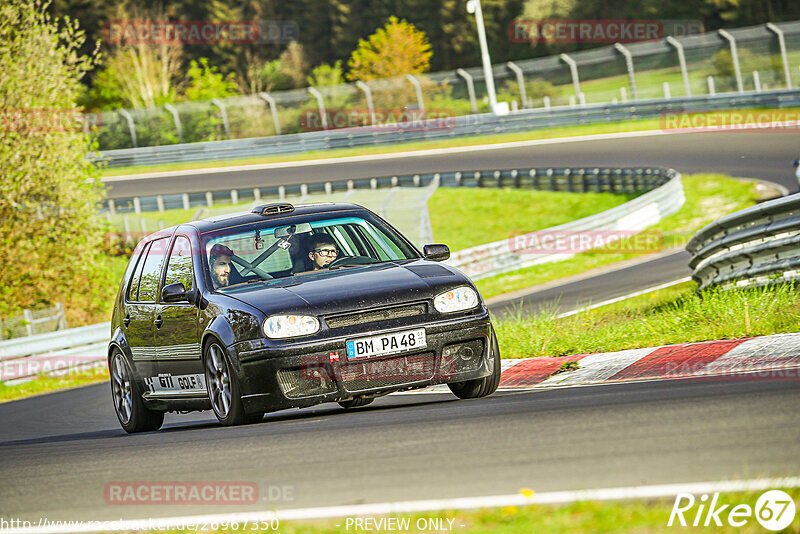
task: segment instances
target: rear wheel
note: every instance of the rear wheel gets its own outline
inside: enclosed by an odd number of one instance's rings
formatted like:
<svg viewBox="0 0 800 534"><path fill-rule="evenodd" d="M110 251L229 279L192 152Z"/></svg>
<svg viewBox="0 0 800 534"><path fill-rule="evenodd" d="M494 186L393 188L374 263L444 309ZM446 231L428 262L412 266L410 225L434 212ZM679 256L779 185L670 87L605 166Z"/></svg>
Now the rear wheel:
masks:
<svg viewBox="0 0 800 534"><path fill-rule="evenodd" d="M462 399L478 398L487 396L495 392L499 386L501 373L500 353L496 335L492 326L491 333L490 358L493 366L492 373L487 377L455 383L449 383L448 386L453 394Z"/></svg>
<svg viewBox="0 0 800 534"><path fill-rule="evenodd" d="M112 399L116 413L121 425L126 432L133 433L158 430L163 425L164 412L150 410L146 407L142 398L141 386L134 377L130 366L121 351L114 349L109 364Z"/></svg>
<svg viewBox="0 0 800 534"><path fill-rule="evenodd" d="M340 406L346 409L355 408L365 406L373 402L375 398L369 397L356 397L350 400L337 402Z"/></svg>
<svg viewBox="0 0 800 534"><path fill-rule="evenodd" d="M245 413L238 381L230 363L228 355L222 346L216 341L212 341L206 346L205 355L205 374L209 398L213 410L220 423L225 426L232 426L259 422L263 417L263 413L249 414Z"/></svg>

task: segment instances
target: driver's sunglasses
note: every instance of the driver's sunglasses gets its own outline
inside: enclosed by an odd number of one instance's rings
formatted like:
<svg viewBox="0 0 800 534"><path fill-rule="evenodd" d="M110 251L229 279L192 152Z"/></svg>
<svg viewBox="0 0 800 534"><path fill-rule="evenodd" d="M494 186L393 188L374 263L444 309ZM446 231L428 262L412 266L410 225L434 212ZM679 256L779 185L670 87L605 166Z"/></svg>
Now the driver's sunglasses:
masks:
<svg viewBox="0 0 800 534"><path fill-rule="evenodd" d="M338 255L338 250L334 249L317 249L313 252L315 252L321 256L326 257L334 257Z"/></svg>

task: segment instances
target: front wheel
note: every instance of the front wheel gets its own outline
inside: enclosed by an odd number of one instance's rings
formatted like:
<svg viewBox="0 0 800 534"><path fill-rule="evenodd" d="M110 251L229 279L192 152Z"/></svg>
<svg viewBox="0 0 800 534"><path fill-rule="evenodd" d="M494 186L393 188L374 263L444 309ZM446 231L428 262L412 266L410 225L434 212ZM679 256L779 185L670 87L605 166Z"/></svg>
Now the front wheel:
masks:
<svg viewBox="0 0 800 534"><path fill-rule="evenodd" d="M238 381L225 350L217 341L211 341L206 347L204 358L205 362L205 374L208 393L212 408L219 422L225 426L232 426L259 422L263 417L263 413L249 414L245 413Z"/></svg>
<svg viewBox="0 0 800 534"><path fill-rule="evenodd" d="M499 386L501 374L501 367L499 346L496 335L492 326L491 333L491 351L490 356L493 367L492 372L489 376L482 378L447 384L451 392L461 399L467 399L485 397L495 392Z"/></svg>
<svg viewBox="0 0 800 534"><path fill-rule="evenodd" d="M164 412L150 410L145 406L140 385L134 377L132 370L125 357L119 349L115 349L111 357L109 366L112 398L116 414L121 425L126 432L133 433L158 430L162 426L164 418Z"/></svg>

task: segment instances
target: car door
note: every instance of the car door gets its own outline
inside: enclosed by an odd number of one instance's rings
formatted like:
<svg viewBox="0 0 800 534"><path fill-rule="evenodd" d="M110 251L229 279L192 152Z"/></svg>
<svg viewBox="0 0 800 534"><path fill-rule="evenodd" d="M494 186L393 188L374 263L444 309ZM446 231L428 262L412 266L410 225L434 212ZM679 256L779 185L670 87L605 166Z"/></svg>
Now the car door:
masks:
<svg viewBox="0 0 800 534"><path fill-rule="evenodd" d="M199 339L199 308L187 300L179 302L159 302L156 306L154 323L156 328L154 332L157 357L158 380L153 387L167 395L186 396L206 395L206 391ZM175 235L168 259L162 288L170 284L180 282L188 292L195 288L195 283L191 241L187 235Z"/></svg>
<svg viewBox="0 0 800 534"><path fill-rule="evenodd" d="M126 297L125 308L125 315L123 319L127 341L130 346L135 369L147 385L156 371L156 358L154 342L154 323L155 303L153 285L160 276L163 254L159 249L159 242L164 242L167 238L162 238L154 241L146 246L135 269Z"/></svg>

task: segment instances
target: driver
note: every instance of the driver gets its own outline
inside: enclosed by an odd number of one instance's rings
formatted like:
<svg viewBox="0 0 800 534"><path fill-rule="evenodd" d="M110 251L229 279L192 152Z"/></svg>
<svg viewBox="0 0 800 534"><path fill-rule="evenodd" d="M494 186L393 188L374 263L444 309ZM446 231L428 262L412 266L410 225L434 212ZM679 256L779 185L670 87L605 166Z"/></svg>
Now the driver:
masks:
<svg viewBox="0 0 800 534"><path fill-rule="evenodd" d="M320 233L312 236L310 240L310 251L308 255L313 265L313 270L327 269L330 263L334 261L338 254L338 250L333 238L326 234Z"/></svg>
<svg viewBox="0 0 800 534"><path fill-rule="evenodd" d="M215 288L228 286L230 282L229 278L231 269L231 259L233 252L230 248L218 243L213 246L209 254L209 263L212 281Z"/></svg>

